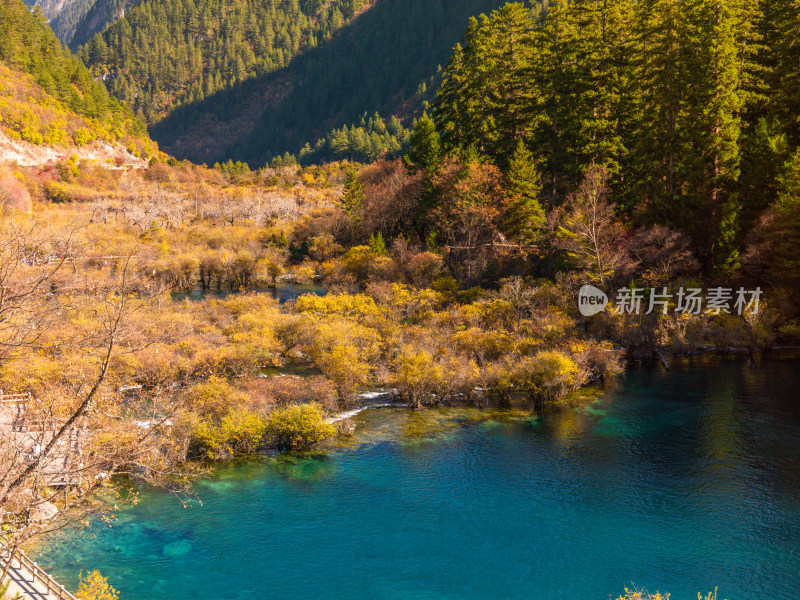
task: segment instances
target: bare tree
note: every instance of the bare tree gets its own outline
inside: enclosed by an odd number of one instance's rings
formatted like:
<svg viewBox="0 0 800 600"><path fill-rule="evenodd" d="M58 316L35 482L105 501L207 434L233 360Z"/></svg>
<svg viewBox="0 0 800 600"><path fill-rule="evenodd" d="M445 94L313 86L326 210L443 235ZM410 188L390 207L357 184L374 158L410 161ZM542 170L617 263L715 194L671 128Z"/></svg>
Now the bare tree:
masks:
<svg viewBox="0 0 800 600"><path fill-rule="evenodd" d="M167 486L182 496L190 492L185 479L174 478L178 456L170 447L169 437L161 435L179 406L169 399L169 388L151 390L123 403L112 375L123 357L159 342L159 327L147 312L161 292L150 282L137 279L141 269L134 254L124 257L108 274L104 286L80 287L81 277L76 274L66 281L62 274L64 259L54 263L33 261L23 252L51 247L55 241L39 235L35 227L24 231L5 220L0 261L0 358L4 364L36 360L42 353L80 362L79 375L60 385L40 385L34 393L0 394L0 521L9 540L6 551L40 533L109 509L95 494L112 476L125 473ZM58 323L70 323L68 339L59 339ZM68 248L69 237L54 245Z"/></svg>
<svg viewBox="0 0 800 600"><path fill-rule="evenodd" d="M660 225L656 225L637 231L629 246L630 255L637 261L637 270L654 282L666 283L671 279L682 274L696 273L700 268L699 263L694 259L691 249L691 240L683 234Z"/></svg>
<svg viewBox="0 0 800 600"><path fill-rule="evenodd" d="M558 234L562 247L578 268L585 269L592 280L604 284L614 277L615 273L627 265L630 259L622 244L624 236L624 229L615 217L612 204L608 201L608 174L604 168L593 164L589 168L583 181L575 192L568 197L565 206L559 215L561 222L558 226Z"/></svg>
<svg viewBox="0 0 800 600"><path fill-rule="evenodd" d="M529 317L532 313L536 304L536 300L537 288L527 285L521 277L514 276L505 281L499 293L500 298L509 303L513 312L516 329L519 330L522 319Z"/></svg>
<svg viewBox="0 0 800 600"><path fill-rule="evenodd" d="M68 285L63 277L66 265L74 261L75 231L70 231L58 236L37 222L24 223L5 218L0 223L0 317L0 362L8 359L17 349L35 344L50 316L49 307L52 297L47 293Z"/></svg>

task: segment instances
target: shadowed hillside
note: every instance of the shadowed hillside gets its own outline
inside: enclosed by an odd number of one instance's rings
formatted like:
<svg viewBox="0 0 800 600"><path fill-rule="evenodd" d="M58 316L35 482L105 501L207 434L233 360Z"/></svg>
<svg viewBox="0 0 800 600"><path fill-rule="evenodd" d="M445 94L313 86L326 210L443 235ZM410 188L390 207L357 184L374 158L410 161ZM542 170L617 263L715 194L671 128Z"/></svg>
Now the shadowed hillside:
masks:
<svg viewBox="0 0 800 600"><path fill-rule="evenodd" d="M418 87L446 63L453 47L461 38L470 16L492 10L503 3L499 0L379 0L375 6L363 14L327 43L299 57L287 68L260 79L250 81L174 111L152 129L152 134L167 151L179 157L208 162L224 159L243 160L257 164L288 151L297 153L303 145L335 127L358 121L365 112L408 114L420 105Z"/></svg>

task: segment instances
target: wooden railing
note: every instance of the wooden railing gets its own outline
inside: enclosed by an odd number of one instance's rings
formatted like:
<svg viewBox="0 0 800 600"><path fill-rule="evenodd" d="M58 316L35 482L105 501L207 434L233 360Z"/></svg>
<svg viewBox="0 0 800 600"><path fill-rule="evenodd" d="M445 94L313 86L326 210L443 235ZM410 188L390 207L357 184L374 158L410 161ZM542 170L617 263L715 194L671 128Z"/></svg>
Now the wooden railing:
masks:
<svg viewBox="0 0 800 600"><path fill-rule="evenodd" d="M0 550L0 561L5 567L5 562L8 561L9 567L13 567L13 561L15 560L19 563L21 568L29 572L34 580L42 584L47 591L47 595L60 600L79 600L75 596L58 583L45 571L33 561L19 548L14 548L11 556L7 556L7 550L8 540L4 536L0 535L0 543L2 543L2 550Z"/></svg>
<svg viewBox="0 0 800 600"><path fill-rule="evenodd" d="M12 403L10 404L27 402L31 400L32 396L30 392L13 394L6 394L0 389L0 403Z"/></svg>

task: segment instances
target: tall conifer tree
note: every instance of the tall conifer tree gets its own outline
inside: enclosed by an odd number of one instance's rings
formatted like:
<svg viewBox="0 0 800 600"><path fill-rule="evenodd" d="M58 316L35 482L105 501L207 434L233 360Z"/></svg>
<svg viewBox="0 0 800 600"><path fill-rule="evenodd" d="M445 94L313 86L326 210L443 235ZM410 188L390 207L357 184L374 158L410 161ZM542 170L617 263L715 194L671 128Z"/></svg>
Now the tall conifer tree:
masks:
<svg viewBox="0 0 800 600"><path fill-rule="evenodd" d="M510 197L505 215L505 229L510 238L521 245L533 242L537 236L537 230L543 226L545 219L544 213L539 201L539 196L542 187L539 174L535 164L533 156L523 141L519 140L515 151L509 163L505 176L507 193Z"/></svg>

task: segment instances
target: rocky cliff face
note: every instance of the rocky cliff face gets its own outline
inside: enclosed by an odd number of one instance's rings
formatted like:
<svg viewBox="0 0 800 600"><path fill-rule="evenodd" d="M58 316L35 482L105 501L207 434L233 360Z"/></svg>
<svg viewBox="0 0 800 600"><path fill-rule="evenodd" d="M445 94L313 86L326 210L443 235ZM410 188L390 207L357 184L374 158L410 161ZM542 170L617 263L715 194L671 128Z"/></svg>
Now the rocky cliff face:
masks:
<svg viewBox="0 0 800 600"><path fill-rule="evenodd" d="M97 33L101 32L110 24L124 17L127 11L138 3L138 0L23 0L30 6L39 6L55 34L62 42L73 50L86 43Z"/></svg>
<svg viewBox="0 0 800 600"><path fill-rule="evenodd" d="M46 18L50 21L63 11L66 7L73 3L81 1L79 0L25 0L25 2L31 6L37 6L41 7L42 11Z"/></svg>
<svg viewBox="0 0 800 600"><path fill-rule="evenodd" d="M67 12L53 22L54 30L60 38L74 50L86 43L97 33L102 31L111 24L123 18L132 7L138 4L138 0L81 0L90 4L81 18L76 22L71 33L67 38L67 31L63 32L65 37L61 37L58 30L65 29L67 18Z"/></svg>

